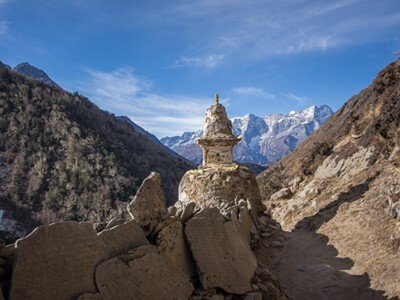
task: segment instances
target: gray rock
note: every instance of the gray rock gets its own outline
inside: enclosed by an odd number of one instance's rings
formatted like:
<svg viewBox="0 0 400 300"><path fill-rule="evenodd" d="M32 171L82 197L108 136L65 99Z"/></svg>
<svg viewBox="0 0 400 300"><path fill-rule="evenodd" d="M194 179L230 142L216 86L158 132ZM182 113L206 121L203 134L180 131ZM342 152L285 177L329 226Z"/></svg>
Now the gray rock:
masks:
<svg viewBox="0 0 400 300"><path fill-rule="evenodd" d="M216 215L215 208L202 211L187 222L185 232L189 245L196 263L201 282L204 289L216 288L220 288L230 293L239 294L243 294L251 290L251 281L257 266L257 262L242 231L238 222L234 221L223 223L224 219L222 215Z"/></svg>
<svg viewBox="0 0 400 300"><path fill-rule="evenodd" d="M14 267L12 275L12 285L9 299L74 299L85 293L97 293L94 277L94 272L97 265L104 260L108 258L108 254L102 241L97 235L90 223L65 222L39 227L26 237L17 241Z"/></svg>
<svg viewBox="0 0 400 300"><path fill-rule="evenodd" d="M152 231L152 229L163 216L167 214L167 209L164 195L161 186L161 182L159 173L152 172L143 182L138 191L136 195L133 199L128 205L128 211L132 218L136 220L142 227L145 230L146 234Z"/></svg>
<svg viewBox="0 0 400 300"><path fill-rule="evenodd" d="M163 257L154 251L152 251L127 263L118 258L113 258L102 263L96 268L96 280L97 286L104 300L113 299L188 299L192 293L193 287L188 277L183 277L180 273L176 274L172 270L168 268L169 265Z"/></svg>
<svg viewBox="0 0 400 300"><path fill-rule="evenodd" d="M391 217L396 218L400 220L400 185L396 184L392 184L389 189L388 196L388 207L389 213Z"/></svg>
<svg viewBox="0 0 400 300"><path fill-rule="evenodd" d="M148 241L142 229L135 220L131 220L119 225L102 231L98 235L102 240L106 247L107 253L111 256L116 256L124 253L132 249L143 245L147 245Z"/></svg>
<svg viewBox="0 0 400 300"><path fill-rule="evenodd" d="M286 199L290 198L293 194L290 188L284 188L271 195L270 200L273 200Z"/></svg>
<svg viewBox="0 0 400 300"><path fill-rule="evenodd" d="M182 222L184 223L191 217L192 217L195 207L196 209L196 204L193 202L189 202L184 208L181 217Z"/></svg>

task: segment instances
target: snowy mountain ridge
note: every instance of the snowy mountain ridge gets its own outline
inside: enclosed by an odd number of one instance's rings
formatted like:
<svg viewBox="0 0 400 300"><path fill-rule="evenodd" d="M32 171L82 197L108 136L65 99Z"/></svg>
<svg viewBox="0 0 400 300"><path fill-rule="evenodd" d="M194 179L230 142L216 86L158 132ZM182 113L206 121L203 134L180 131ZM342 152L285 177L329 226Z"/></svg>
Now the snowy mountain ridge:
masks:
<svg viewBox="0 0 400 300"><path fill-rule="evenodd" d="M271 114L261 118L253 114L248 114L243 117L237 117L232 119L233 131L234 135L243 137L242 139L234 149L234 155L237 162L247 162L259 164L269 164L278 160L290 152L308 136L320 127L333 113L332 109L326 105L318 107L314 105L300 111L292 111L287 114ZM186 158L200 164L202 157L200 147L196 144L196 140L202 135L203 131L200 130L195 132L186 132L179 136L162 138L161 142L165 145Z"/></svg>

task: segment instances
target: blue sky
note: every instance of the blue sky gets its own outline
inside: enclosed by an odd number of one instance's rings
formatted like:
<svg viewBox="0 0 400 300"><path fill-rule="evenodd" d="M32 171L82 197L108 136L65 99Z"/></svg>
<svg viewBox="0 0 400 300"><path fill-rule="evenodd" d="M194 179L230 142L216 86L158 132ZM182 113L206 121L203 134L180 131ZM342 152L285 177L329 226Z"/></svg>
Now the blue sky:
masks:
<svg viewBox="0 0 400 300"><path fill-rule="evenodd" d="M272 113L285 113L310 106L326 104L337 110L350 98L371 82L379 70L395 59L392 53L400 49L400 0L309 0L196 0L131 1L83 0L0 0L0 60L13 66L25 60L46 71L52 79L69 91L78 91L88 97L101 108L119 115L126 115L143 127L161 137L201 128L205 109L213 102L213 93L218 92L231 117L242 116L251 113L262 116Z"/></svg>

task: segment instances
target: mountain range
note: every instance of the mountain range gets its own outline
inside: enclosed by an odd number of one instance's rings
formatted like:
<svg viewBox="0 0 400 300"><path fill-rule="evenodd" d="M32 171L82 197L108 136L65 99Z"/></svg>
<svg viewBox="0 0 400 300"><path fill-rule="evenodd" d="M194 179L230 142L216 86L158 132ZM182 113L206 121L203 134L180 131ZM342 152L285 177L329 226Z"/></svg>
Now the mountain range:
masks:
<svg viewBox="0 0 400 300"><path fill-rule="evenodd" d="M8 65L0 61L0 68L1 68L13 71L19 74L24 75L29 77L40 81L50 85L53 86L59 87L59 85L50 78L44 71L33 66L26 62L21 63L16 66L12 68Z"/></svg>
<svg viewBox="0 0 400 300"><path fill-rule="evenodd" d="M232 125L234 135L241 136L242 139L234 149L234 156L236 161L243 163L270 164L282 158L294 149L306 138L321 126L333 113L331 108L326 105L318 107L314 105L300 111L292 111L287 114L272 114L261 118L253 114L249 114L245 116L232 119ZM167 137L160 139L162 143L184 157L196 163L201 163L202 157L201 152L201 148L196 144L196 140L203 134L202 130L194 132L185 132L181 136Z"/></svg>

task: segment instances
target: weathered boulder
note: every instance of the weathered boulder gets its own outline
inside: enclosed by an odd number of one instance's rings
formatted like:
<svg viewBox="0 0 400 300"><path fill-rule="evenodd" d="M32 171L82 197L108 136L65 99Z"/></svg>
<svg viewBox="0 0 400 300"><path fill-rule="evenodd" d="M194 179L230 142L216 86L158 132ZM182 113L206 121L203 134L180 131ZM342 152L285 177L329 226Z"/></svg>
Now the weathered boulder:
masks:
<svg viewBox="0 0 400 300"><path fill-rule="evenodd" d="M118 258L113 258L102 263L96 268L96 282L99 290L104 300L111 299L188 299L192 293L193 287L188 277L182 275L182 273L174 273L174 270L169 268L169 265L164 258L154 250L150 250L142 256L127 262L125 262Z"/></svg>
<svg viewBox="0 0 400 300"><path fill-rule="evenodd" d="M160 175L156 172L152 172L143 182L134 198L128 205L128 211L132 218L136 220L142 227L145 231L147 233L151 232L152 229L163 216L168 213L167 209L164 195L162 190L161 185Z"/></svg>
<svg viewBox="0 0 400 300"><path fill-rule="evenodd" d="M288 199L289 198L293 195L292 190L289 188L284 188L280 190L271 195L270 200Z"/></svg>
<svg viewBox="0 0 400 300"><path fill-rule="evenodd" d="M97 235L101 238L106 248L106 252L111 256L115 256L120 255L132 249L143 245L147 245L148 241L142 229L135 220L131 220L119 225L118 225L109 229L105 229Z"/></svg>
<svg viewBox="0 0 400 300"><path fill-rule="evenodd" d="M187 222L185 232L188 243L196 263L201 282L204 289L216 288L220 288L230 293L241 294L251 291L251 281L257 266L257 261L251 250L249 245L242 233L239 223L234 221L224 223L224 218L219 212L217 208L211 208L196 215Z"/></svg>
<svg viewBox="0 0 400 300"><path fill-rule="evenodd" d="M251 210L254 217L265 209L262 203L259 189L254 175L245 167L234 165L232 166L218 166L203 168L186 172L181 181L179 187L179 200L177 205L186 205L191 202L195 202L197 206L201 208L210 207L219 207L222 203L233 202L236 198L248 200L251 206Z"/></svg>
<svg viewBox="0 0 400 300"><path fill-rule="evenodd" d="M95 284L94 275L95 268L99 263L108 258L108 254L102 241L97 235L91 223L64 222L66 223L57 223L36 228L30 235L16 242L16 248L15 261L12 276L12 285L9 299L75 299L80 295L86 293L96 293L97 289Z"/></svg>

